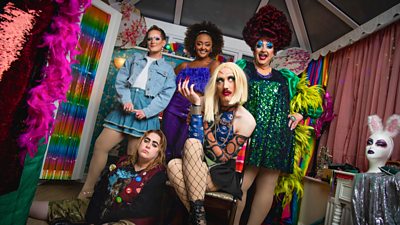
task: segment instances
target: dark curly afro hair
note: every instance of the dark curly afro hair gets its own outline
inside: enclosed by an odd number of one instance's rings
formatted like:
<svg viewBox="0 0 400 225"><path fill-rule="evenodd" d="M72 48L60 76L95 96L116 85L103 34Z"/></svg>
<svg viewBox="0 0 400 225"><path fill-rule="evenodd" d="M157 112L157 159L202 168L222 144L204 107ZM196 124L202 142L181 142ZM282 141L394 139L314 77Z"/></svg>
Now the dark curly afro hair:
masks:
<svg viewBox="0 0 400 225"><path fill-rule="evenodd" d="M257 41L261 38L266 38L274 44L274 50L278 51L284 48L290 44L292 35L287 19L283 12L280 11L274 7L269 5L266 5L259 10L246 24L242 32L243 37L245 41L250 47L253 51Z"/></svg>
<svg viewBox="0 0 400 225"><path fill-rule="evenodd" d="M187 28L185 35L184 43L185 49L189 52L191 56L195 56L196 55L195 46L195 42L198 35L204 33L210 35L210 36L212 40L212 52L210 53L210 57L213 58L221 53L224 44L223 37L221 30L214 24L210 22L204 21L200 23L193 24Z"/></svg>

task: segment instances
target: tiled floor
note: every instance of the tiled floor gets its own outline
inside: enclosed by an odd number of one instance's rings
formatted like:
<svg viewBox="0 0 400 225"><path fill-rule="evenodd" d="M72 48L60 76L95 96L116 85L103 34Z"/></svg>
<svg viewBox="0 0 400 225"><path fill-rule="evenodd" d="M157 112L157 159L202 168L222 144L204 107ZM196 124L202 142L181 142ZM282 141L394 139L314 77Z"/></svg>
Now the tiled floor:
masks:
<svg viewBox="0 0 400 225"><path fill-rule="evenodd" d="M75 198L78 194L83 184L83 183L72 181L45 181L38 185L34 200L53 200L70 199ZM27 225L47 225L47 221L42 221L30 218L28 218Z"/></svg>

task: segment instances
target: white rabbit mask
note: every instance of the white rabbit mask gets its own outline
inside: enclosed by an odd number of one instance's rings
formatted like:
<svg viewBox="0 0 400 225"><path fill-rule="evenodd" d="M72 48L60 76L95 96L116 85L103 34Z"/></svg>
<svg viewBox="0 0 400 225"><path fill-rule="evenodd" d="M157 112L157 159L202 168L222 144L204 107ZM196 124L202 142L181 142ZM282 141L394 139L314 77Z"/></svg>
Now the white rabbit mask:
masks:
<svg viewBox="0 0 400 225"><path fill-rule="evenodd" d="M368 117L368 124L371 134L368 140L365 154L369 162L369 169L367 172L375 173L380 172L379 167L385 166L386 162L390 157L393 151L394 143L392 138L396 136L400 129L400 115L394 114L387 119L385 128L383 128L382 120L377 115L373 115Z"/></svg>

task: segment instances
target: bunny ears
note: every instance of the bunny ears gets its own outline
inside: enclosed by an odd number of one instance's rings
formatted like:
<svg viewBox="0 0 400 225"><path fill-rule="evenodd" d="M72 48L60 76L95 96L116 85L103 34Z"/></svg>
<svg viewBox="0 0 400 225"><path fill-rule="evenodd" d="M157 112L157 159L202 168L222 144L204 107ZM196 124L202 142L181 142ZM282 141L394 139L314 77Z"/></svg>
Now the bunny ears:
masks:
<svg viewBox="0 0 400 225"><path fill-rule="evenodd" d="M394 137L399 133L400 129L400 115L396 114L394 114L388 118L386 122L386 126L384 130L381 118L377 115L372 115L368 117L368 125L372 135L374 133L383 131L387 132L389 136L393 138Z"/></svg>

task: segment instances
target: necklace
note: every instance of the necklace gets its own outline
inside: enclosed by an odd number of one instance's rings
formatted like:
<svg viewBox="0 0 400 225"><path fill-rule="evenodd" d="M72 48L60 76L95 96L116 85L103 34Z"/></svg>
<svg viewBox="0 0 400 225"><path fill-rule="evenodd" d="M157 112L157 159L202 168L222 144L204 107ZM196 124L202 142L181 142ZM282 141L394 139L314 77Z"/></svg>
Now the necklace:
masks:
<svg viewBox="0 0 400 225"><path fill-rule="evenodd" d="M232 136L233 124L234 117L235 115L236 107L229 107L227 111L221 113L215 123L214 136L217 141L218 145L223 149L230 138L231 134Z"/></svg>

